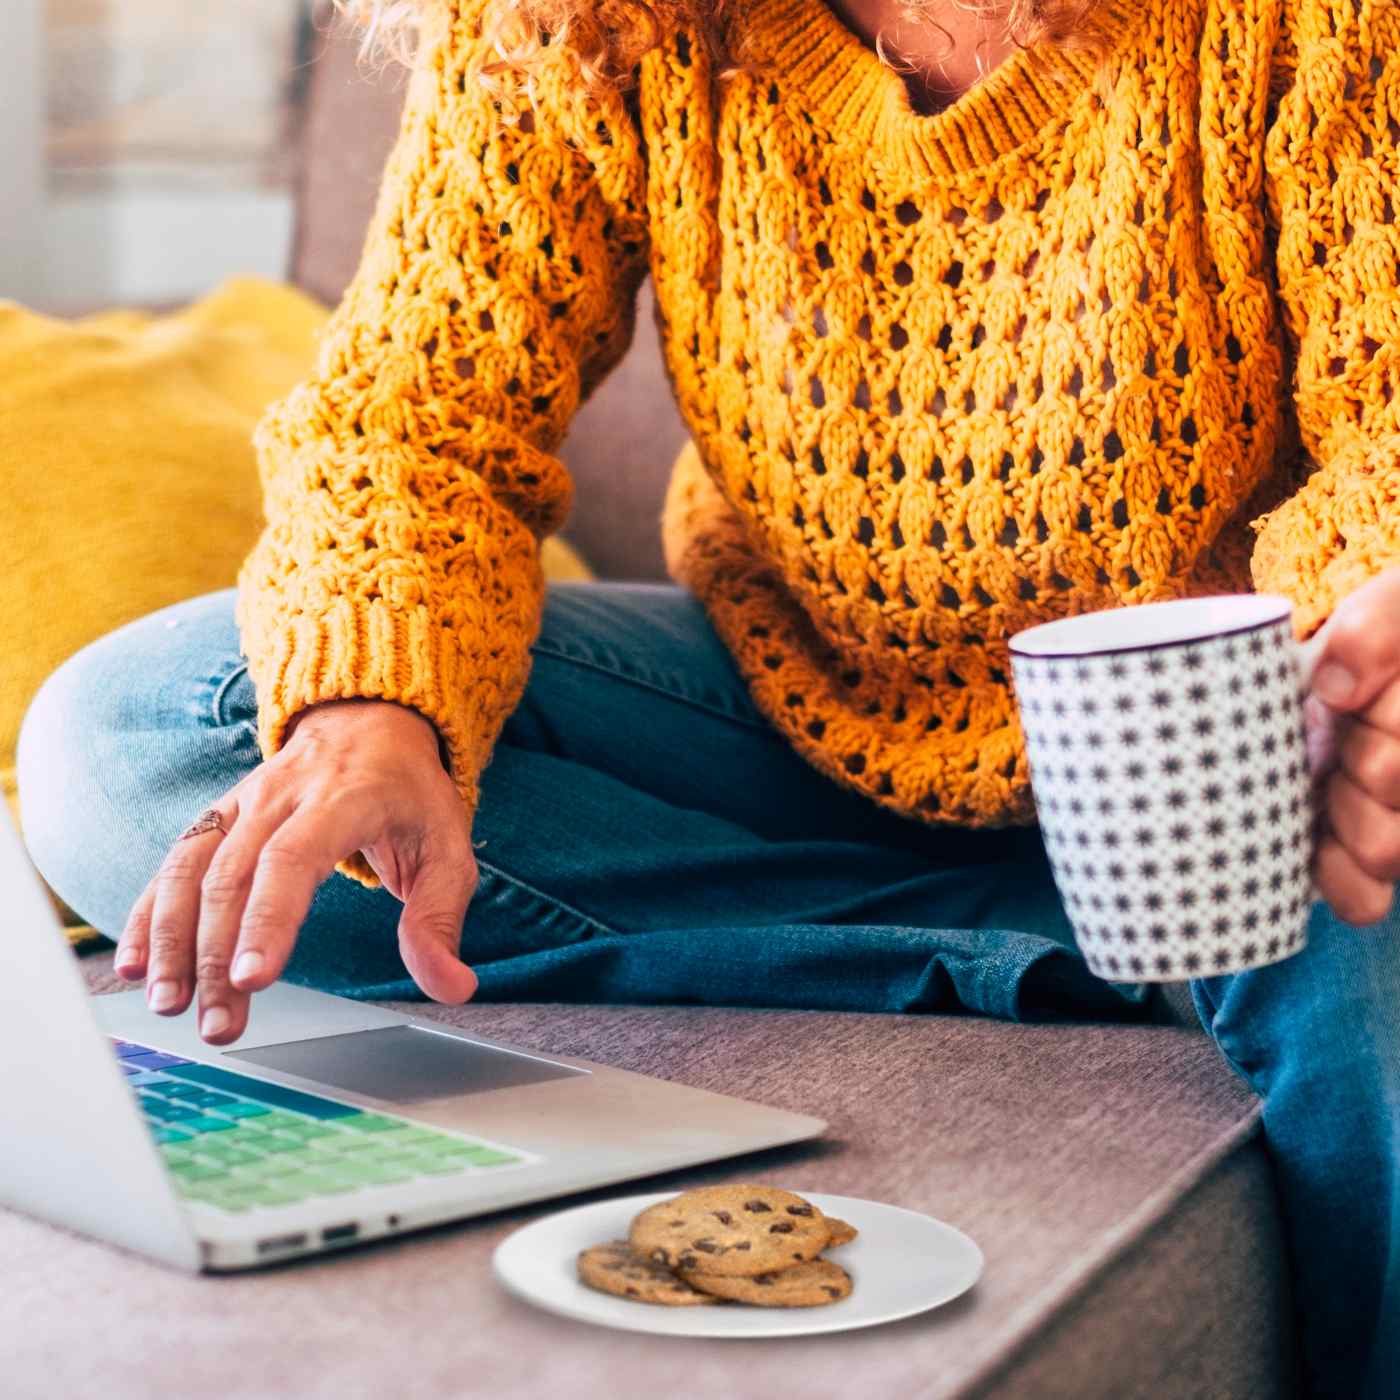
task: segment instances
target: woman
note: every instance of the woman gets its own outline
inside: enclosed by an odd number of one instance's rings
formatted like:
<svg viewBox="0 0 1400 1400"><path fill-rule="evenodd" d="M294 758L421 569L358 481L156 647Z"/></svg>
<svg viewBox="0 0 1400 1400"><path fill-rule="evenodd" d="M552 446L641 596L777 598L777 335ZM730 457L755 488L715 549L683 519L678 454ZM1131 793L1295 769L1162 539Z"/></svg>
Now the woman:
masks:
<svg viewBox="0 0 1400 1400"><path fill-rule="evenodd" d="M448 1003L490 994L927 1009L956 1006L1007 1016L1132 1012L1143 989L1097 983L1082 969L1039 847L1007 678L1006 637L1034 621L1094 608L1253 587L1290 595L1302 634L1324 630L1313 708L1325 769L1317 905L1306 952L1278 966L1193 984L1196 1008L1230 1062L1261 1093L1296 1265L1309 1370L1317 1394L1387 1394L1400 1355L1395 940L1347 927L1384 920L1400 864L1400 170L1400 12L1385 0L1005 0L971 12L952 0L732 0L596 6L584 0L422 0L423 46L361 269L325 336L315 375L268 415L258 437L269 524L232 594L199 599L123 629L65 665L35 702L20 755L29 833L39 865L76 909L121 937L116 964L167 1015L196 1003L211 1044L238 1038L253 994L281 975L358 996L425 994ZM566 517L571 489L553 453L574 410L628 344L636 286L651 271L673 386L694 438L676 466L663 529L677 589L584 586L543 596L536 547Z"/></svg>

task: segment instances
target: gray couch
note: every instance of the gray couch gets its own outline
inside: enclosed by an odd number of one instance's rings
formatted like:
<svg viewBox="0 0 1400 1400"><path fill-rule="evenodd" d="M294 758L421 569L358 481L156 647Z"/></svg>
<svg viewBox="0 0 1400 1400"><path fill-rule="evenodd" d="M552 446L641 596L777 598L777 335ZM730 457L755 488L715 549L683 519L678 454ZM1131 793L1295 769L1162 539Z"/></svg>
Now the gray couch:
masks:
<svg viewBox="0 0 1400 1400"><path fill-rule="evenodd" d="M22 1219L0 1213L0 1253L9 1265L0 1297L0 1386L7 1395L214 1396L626 1396L661 1392L705 1397L987 1396L1125 1400L1129 1397L1265 1397L1295 1393L1294 1329L1274 1192L1253 1098L1227 1069L1179 994L1156 1003L1154 1024L1016 1026L961 1017L896 1017L707 1009L517 1005L427 1009L425 1014L551 1052L571 1053L822 1115L832 1123L826 1141L648 1181L651 1189L754 1177L803 1189L867 1196L934 1213L968 1230L986 1251L987 1273L975 1292L939 1312L886 1328L809 1342L705 1343L642 1338L560 1321L506 1297L489 1278L489 1252L507 1232L549 1206L511 1213L336 1257L245 1277L192 1281ZM579 416L565 452L579 489L570 535L603 575L644 579L661 575L656 525L663 479L684 432L669 399L646 306L632 353ZM396 81L364 79L343 36L317 42L292 277L332 301L351 272L400 100ZM94 991L114 990L109 956L84 962Z"/></svg>

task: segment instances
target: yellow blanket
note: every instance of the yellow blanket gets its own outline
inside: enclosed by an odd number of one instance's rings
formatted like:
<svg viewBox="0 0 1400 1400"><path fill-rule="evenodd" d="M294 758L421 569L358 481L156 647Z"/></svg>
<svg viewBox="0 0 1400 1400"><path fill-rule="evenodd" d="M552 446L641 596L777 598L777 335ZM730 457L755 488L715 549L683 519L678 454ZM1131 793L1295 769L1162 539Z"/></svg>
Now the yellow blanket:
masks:
<svg viewBox="0 0 1400 1400"><path fill-rule="evenodd" d="M259 414L308 372L325 311L291 287L238 279L176 315L159 316L122 310L64 322L0 301L0 668L0 790L15 811L14 751L23 710L47 674L71 653L122 623L178 600L230 585L261 524L260 494L249 436ZM582 564L560 542L549 542L545 566L552 577L587 577ZM97 937L68 913L75 943Z"/></svg>

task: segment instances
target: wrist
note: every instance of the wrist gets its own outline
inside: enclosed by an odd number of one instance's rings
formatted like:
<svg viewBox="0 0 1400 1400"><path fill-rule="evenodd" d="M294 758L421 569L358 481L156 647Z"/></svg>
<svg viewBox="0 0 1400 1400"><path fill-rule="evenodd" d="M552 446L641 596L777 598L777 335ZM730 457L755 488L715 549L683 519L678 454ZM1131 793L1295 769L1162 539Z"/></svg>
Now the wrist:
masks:
<svg viewBox="0 0 1400 1400"><path fill-rule="evenodd" d="M418 710L392 701L368 697L349 697L319 702L307 707L290 718L284 732L284 746L298 736L304 741L317 739L330 732L343 739L345 735L363 730L383 734L387 728L401 737L395 741L410 745L422 745L437 756L447 767L445 747L434 724Z"/></svg>

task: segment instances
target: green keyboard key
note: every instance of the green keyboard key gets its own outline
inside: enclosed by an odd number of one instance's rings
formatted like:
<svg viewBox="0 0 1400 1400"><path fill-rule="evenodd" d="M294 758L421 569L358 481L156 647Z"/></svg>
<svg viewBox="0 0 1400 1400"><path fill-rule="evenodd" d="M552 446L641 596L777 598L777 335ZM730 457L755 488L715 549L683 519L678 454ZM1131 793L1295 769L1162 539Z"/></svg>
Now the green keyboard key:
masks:
<svg viewBox="0 0 1400 1400"><path fill-rule="evenodd" d="M188 1184L224 1178L228 1173L221 1167L204 1165L193 1161L171 1163L168 1168L177 1179Z"/></svg>
<svg viewBox="0 0 1400 1400"><path fill-rule="evenodd" d="M303 1197L342 1194L358 1189L358 1183L338 1175L304 1173L280 1180L276 1183L277 1189L298 1191Z"/></svg>
<svg viewBox="0 0 1400 1400"><path fill-rule="evenodd" d="M376 1145L373 1139L344 1133L334 1133L325 1137L308 1140L307 1146L329 1158L359 1151L367 1148L374 1149Z"/></svg>
<svg viewBox="0 0 1400 1400"><path fill-rule="evenodd" d="M414 1166L418 1174L432 1176L460 1174L470 1165L458 1159L436 1156L424 1156L415 1160Z"/></svg>
<svg viewBox="0 0 1400 1400"><path fill-rule="evenodd" d="M269 1187L263 1189L254 1199L253 1204L264 1206L277 1206L297 1203L305 1198L295 1191L284 1191Z"/></svg>
<svg viewBox="0 0 1400 1400"><path fill-rule="evenodd" d="M521 1160L518 1156L496 1149L483 1146L473 1149L466 1159L471 1165L483 1167L516 1163Z"/></svg>
<svg viewBox="0 0 1400 1400"><path fill-rule="evenodd" d="M383 1150L383 1144L375 1134L358 1134L346 1133L334 1149L340 1154L347 1156L362 1156L371 1157Z"/></svg>
<svg viewBox="0 0 1400 1400"><path fill-rule="evenodd" d="M325 1159L306 1152L294 1150L290 1152L270 1154L238 1168L238 1176L259 1179L269 1179L308 1170L320 1170Z"/></svg>
<svg viewBox="0 0 1400 1400"><path fill-rule="evenodd" d="M359 1113L353 1116L341 1118L338 1125L356 1132L377 1133L398 1132L410 1126L402 1120L366 1113Z"/></svg>
<svg viewBox="0 0 1400 1400"><path fill-rule="evenodd" d="M226 1143L216 1138L202 1138L197 1149L200 1157L227 1166L238 1166L250 1164L262 1160L260 1155Z"/></svg>
<svg viewBox="0 0 1400 1400"><path fill-rule="evenodd" d="M220 1108L220 1112L223 1116L235 1119L243 1119L262 1118L270 1115L273 1111L260 1104L245 1102L232 1102Z"/></svg>
<svg viewBox="0 0 1400 1400"><path fill-rule="evenodd" d="M393 1146L396 1150L402 1147L414 1147L425 1146L442 1141L445 1135L429 1129L411 1126L405 1128L393 1139Z"/></svg>
<svg viewBox="0 0 1400 1400"><path fill-rule="evenodd" d="M171 1129L161 1128L155 1131L155 1140L158 1144L174 1146L180 1143L191 1141L191 1135Z"/></svg>
<svg viewBox="0 0 1400 1400"><path fill-rule="evenodd" d="M272 1154L282 1154L296 1152L303 1150L304 1144L297 1138L269 1134L266 1141L259 1144L257 1150L263 1153Z"/></svg>
<svg viewBox="0 0 1400 1400"><path fill-rule="evenodd" d="M448 1140L433 1144L426 1144L418 1149L421 1154L439 1159L474 1164L479 1153L486 1150L478 1143Z"/></svg>
<svg viewBox="0 0 1400 1400"><path fill-rule="evenodd" d="M248 1185L268 1182L289 1174L281 1165L281 1159L274 1158L260 1160L234 1168L229 1179Z"/></svg>
<svg viewBox="0 0 1400 1400"><path fill-rule="evenodd" d="M257 1120L259 1125L256 1129L243 1121L239 1121L237 1137L233 1140L240 1146L259 1153L265 1151L269 1143L276 1142L280 1140L272 1134L260 1131L260 1120Z"/></svg>
<svg viewBox="0 0 1400 1400"><path fill-rule="evenodd" d="M279 1125L277 1131L306 1141L340 1135L336 1129L327 1127L317 1122L309 1121Z"/></svg>
<svg viewBox="0 0 1400 1400"><path fill-rule="evenodd" d="M188 1160L193 1156L193 1144L195 1140L183 1134L176 1134L174 1130L164 1129L157 1136L157 1141L160 1145L163 1156L167 1163Z"/></svg>
<svg viewBox="0 0 1400 1400"><path fill-rule="evenodd" d="M181 1130L198 1134L227 1131L234 1129L237 1125L230 1120L208 1116L198 1116L191 1119L181 1121Z"/></svg>
<svg viewBox="0 0 1400 1400"><path fill-rule="evenodd" d="M294 1129L310 1121L302 1116L280 1110L272 1110L259 1119L258 1128L270 1131L278 1131L287 1127Z"/></svg>
<svg viewBox="0 0 1400 1400"><path fill-rule="evenodd" d="M412 1179L417 1173L414 1169L400 1166L393 1166L376 1161L360 1158L344 1159L338 1174L343 1173L347 1178L364 1185L376 1185L393 1184Z"/></svg>

